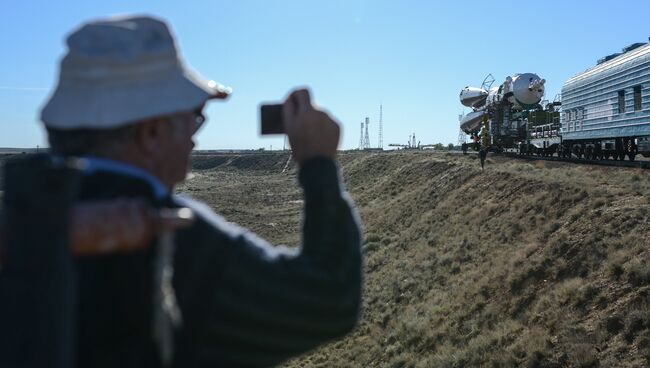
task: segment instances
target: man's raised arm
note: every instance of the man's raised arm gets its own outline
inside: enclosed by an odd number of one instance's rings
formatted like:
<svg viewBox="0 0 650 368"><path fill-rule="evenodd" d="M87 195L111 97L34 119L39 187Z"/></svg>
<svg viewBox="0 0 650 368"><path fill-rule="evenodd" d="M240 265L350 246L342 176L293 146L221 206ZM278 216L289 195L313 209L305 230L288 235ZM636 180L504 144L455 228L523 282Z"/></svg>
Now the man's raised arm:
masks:
<svg viewBox="0 0 650 368"><path fill-rule="evenodd" d="M292 116L285 116L285 125L299 169L299 181L304 190L305 204L301 247L297 249L273 247L253 234L225 222L205 208L197 208L198 204L182 203L195 209L199 221L204 222L204 235L194 234L195 239L215 239L220 235L223 247L206 248L205 256L188 263L178 258L178 263L187 265L177 269L178 297L186 326L185 332L193 335L183 341L194 342L179 348L194 350L190 355L196 356L200 364L220 364L224 366L268 366L281 362L349 332L357 323L361 301L361 261L359 219L342 185L338 167L334 159L339 136L338 125L325 113L312 107L307 90L298 90L289 97L283 108ZM194 282L203 283L208 295L198 303L197 294L182 292L193 288L183 286ZM206 273L198 270L208 268L214 270L208 280L200 276ZM183 239L179 238L179 256L183 259Z"/></svg>

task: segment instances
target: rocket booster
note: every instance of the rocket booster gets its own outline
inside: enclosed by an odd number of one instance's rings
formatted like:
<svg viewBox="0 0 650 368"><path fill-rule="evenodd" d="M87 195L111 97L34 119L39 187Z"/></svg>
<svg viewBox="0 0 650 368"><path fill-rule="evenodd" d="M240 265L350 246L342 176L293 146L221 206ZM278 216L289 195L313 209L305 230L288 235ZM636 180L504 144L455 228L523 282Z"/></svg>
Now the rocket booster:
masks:
<svg viewBox="0 0 650 368"><path fill-rule="evenodd" d="M484 110L476 110L478 111L473 111L467 114L461 119L460 123L460 127L465 133L469 134L476 131L480 130L484 117L488 112Z"/></svg>

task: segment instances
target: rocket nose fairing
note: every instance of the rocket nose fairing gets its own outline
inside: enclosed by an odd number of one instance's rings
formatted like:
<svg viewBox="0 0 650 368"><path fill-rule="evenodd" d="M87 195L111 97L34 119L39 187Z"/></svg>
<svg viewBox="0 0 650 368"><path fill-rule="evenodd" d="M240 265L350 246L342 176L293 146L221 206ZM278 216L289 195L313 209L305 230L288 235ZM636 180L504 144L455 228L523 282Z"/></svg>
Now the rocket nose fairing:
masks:
<svg viewBox="0 0 650 368"><path fill-rule="evenodd" d="M487 91L481 88L467 86L461 90L459 97L461 102L464 106L470 107L476 110L477 109L484 104L488 95Z"/></svg>

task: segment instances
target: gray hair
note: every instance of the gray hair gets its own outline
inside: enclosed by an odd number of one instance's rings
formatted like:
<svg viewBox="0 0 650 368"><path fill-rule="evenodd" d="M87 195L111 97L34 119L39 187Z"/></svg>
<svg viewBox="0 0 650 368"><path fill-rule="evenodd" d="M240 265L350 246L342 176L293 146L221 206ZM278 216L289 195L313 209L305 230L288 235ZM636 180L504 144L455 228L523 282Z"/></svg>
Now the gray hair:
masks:
<svg viewBox="0 0 650 368"><path fill-rule="evenodd" d="M137 124L130 124L125 126L112 129L101 130L93 129L59 130L47 127L48 138L50 149L53 154L68 156L77 156L90 155L105 156L110 155L122 147L133 139L137 128Z"/></svg>

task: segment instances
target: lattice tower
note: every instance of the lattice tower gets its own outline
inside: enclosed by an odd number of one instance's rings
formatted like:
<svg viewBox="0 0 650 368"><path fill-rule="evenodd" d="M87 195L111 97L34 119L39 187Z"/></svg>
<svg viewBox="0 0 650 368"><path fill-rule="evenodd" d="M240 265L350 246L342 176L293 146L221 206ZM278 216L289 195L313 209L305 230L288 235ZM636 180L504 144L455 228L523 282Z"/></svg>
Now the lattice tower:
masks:
<svg viewBox="0 0 650 368"><path fill-rule="evenodd" d="M458 145L461 146L462 146L462 144L466 143L466 136L467 136L462 129L459 129L458 141Z"/></svg>
<svg viewBox="0 0 650 368"><path fill-rule="evenodd" d="M466 143L466 135L463 131L462 129L459 129L458 141L458 145L461 145L461 147L463 143ZM460 122L464 116L463 114L459 114L458 116L459 124Z"/></svg>
<svg viewBox="0 0 650 368"><path fill-rule="evenodd" d="M365 120L365 134L364 138L363 147L364 149L368 149L370 148L369 131L368 132L369 124L369 117L366 117Z"/></svg>

